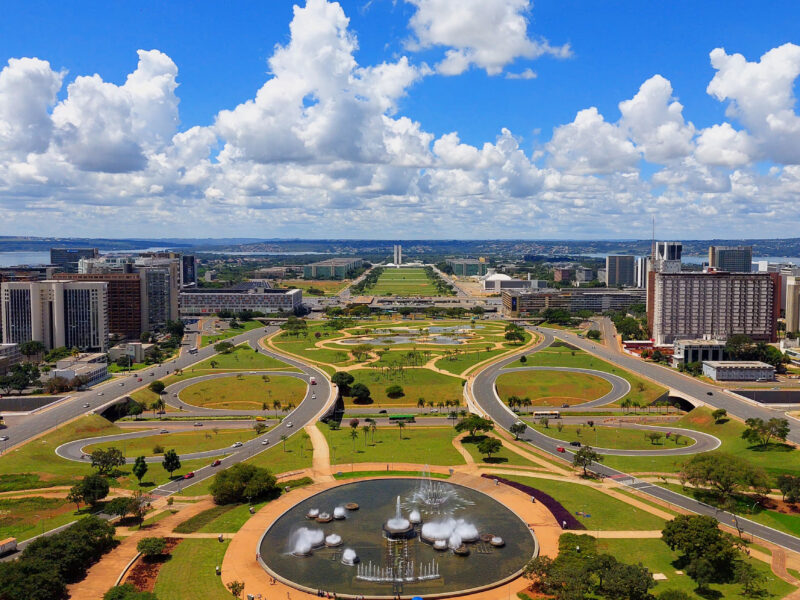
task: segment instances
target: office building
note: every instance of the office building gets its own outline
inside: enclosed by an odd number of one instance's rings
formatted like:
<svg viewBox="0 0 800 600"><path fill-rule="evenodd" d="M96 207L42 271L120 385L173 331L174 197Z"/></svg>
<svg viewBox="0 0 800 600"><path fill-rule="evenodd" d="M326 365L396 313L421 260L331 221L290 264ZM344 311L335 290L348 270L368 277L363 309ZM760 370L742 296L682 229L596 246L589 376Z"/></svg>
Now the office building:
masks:
<svg viewBox="0 0 800 600"><path fill-rule="evenodd" d="M709 269L714 269L719 271L748 273L752 271L752 246L737 246L733 247L725 246L710 246L708 254L709 259L708 262Z"/></svg>
<svg viewBox="0 0 800 600"><path fill-rule="evenodd" d="M224 310L236 313L246 310L270 314L278 312L294 312L302 306L302 291L298 289L234 289L192 288L181 291L180 315L185 316L198 316L214 314Z"/></svg>
<svg viewBox="0 0 800 600"><path fill-rule="evenodd" d="M549 308L565 310L574 314L583 311L598 313L609 311L627 310L632 304L639 304L644 302L645 296L644 290L637 289L619 290L614 290L599 288L591 288L580 289L514 290L506 290L502 291L503 312L506 317L514 318L534 316Z"/></svg>
<svg viewBox="0 0 800 600"><path fill-rule="evenodd" d="M93 354L84 354L57 361L56 367L46 374L47 378L61 377L69 381L79 377L83 379L83 386L90 386L100 382L109 377L107 369L106 356L102 353L95 353Z"/></svg>
<svg viewBox="0 0 800 600"><path fill-rule="evenodd" d="M635 257L631 255L610 255L606 257L606 285L609 287L631 287L635 285L634 269Z"/></svg>
<svg viewBox="0 0 800 600"><path fill-rule="evenodd" d="M99 250L96 248L50 248L50 263L58 268L60 272L74 273L78 273L78 263L80 259L95 258L99 257Z"/></svg>
<svg viewBox="0 0 800 600"><path fill-rule="evenodd" d="M446 262L453 270L453 274L460 277L479 276L487 275L487 266L485 261L474 259L447 259Z"/></svg>
<svg viewBox="0 0 800 600"><path fill-rule="evenodd" d="M5 375L13 366L22 362L23 360L23 356L19 349L19 345L15 343L0 343L0 375Z"/></svg>
<svg viewBox="0 0 800 600"><path fill-rule="evenodd" d="M30 266L24 265L22 266L13 266L0 268L0 282L7 281L40 281L48 279L52 279L53 275L58 269L52 265L42 265Z"/></svg>
<svg viewBox="0 0 800 600"><path fill-rule="evenodd" d="M537 289L540 287L547 287L546 282L542 280L524 280L512 278L509 275L497 273L490 273L482 278L483 290L486 292L491 292L498 293L506 289Z"/></svg>
<svg viewBox="0 0 800 600"><path fill-rule="evenodd" d="M181 275L181 287L191 287L197 285L197 272L196 257L193 255L184 254L180 255Z"/></svg>
<svg viewBox="0 0 800 600"><path fill-rule="evenodd" d="M138 273L110 273L106 274L96 273L58 273L54 278L58 280L107 282L108 312L108 325L110 334L124 338L138 340L143 331L142 322L143 315L142 306L142 281Z"/></svg>
<svg viewBox="0 0 800 600"><path fill-rule="evenodd" d="M309 264L303 267L304 279L327 279L340 280L348 278L356 271L362 267L364 261L360 258L333 258Z"/></svg>
<svg viewBox="0 0 800 600"><path fill-rule="evenodd" d="M655 242L654 251L654 255L652 263L652 270L664 273L677 273L681 272L682 242L666 241Z"/></svg>
<svg viewBox="0 0 800 600"><path fill-rule="evenodd" d="M725 340L731 335L744 334L757 341L775 342L777 338L776 322L779 310L780 290L780 280L778 274L763 274L712 272L658 273L650 273L652 292L652 301L648 306L648 323L656 345L672 344L676 340L684 338L696 339L705 338Z"/></svg>
<svg viewBox="0 0 800 600"><path fill-rule="evenodd" d="M584 267L577 267L575 270L575 281L577 284L586 283L593 281L596 277L595 271L592 269Z"/></svg>
<svg viewBox="0 0 800 600"><path fill-rule="evenodd" d="M722 340L692 340L684 339L675 341L673 347L673 354L671 358L671 365L676 368L680 364L687 364L696 362L713 361L722 361L726 359L725 352L726 342Z"/></svg>
<svg viewBox="0 0 800 600"><path fill-rule="evenodd" d="M574 270L570 268L561 268L557 267L553 269L554 281L557 282L568 282L572 280L574 276Z"/></svg>
<svg viewBox="0 0 800 600"><path fill-rule="evenodd" d="M147 357L155 352L158 347L154 344L135 342L128 342L115 345L108 350L109 361L115 362L122 358L126 358L130 360L130 364L144 362Z"/></svg>
<svg viewBox="0 0 800 600"><path fill-rule="evenodd" d="M0 295L3 343L21 343L33 340L42 342L48 350L63 346L103 352L107 349L109 332L108 325L107 282L47 280L36 282L5 282L0 285Z"/></svg>
<svg viewBox="0 0 800 600"><path fill-rule="evenodd" d="M181 286L181 268L180 255L175 253L152 253L138 257L133 267L133 271L139 274L144 284L142 291L143 328L149 331L155 331L163 328L168 320L177 320L179 316L179 306Z"/></svg>
<svg viewBox="0 0 800 600"><path fill-rule="evenodd" d="M78 269L77 273L82 274L111 273L133 273L134 258L126 256L103 256L98 258L81 258L78 262Z"/></svg>
<svg viewBox="0 0 800 600"><path fill-rule="evenodd" d="M703 364L703 374L715 381L770 381L774 379L775 373L775 368L769 364L757 361L705 361Z"/></svg>
<svg viewBox="0 0 800 600"><path fill-rule="evenodd" d="M402 263L402 246L398 244L393 246L393 264L399 267Z"/></svg>
<svg viewBox="0 0 800 600"><path fill-rule="evenodd" d="M785 323L787 332L796 332L800 331L800 277L794 276L788 276L786 279L785 302Z"/></svg>
<svg viewBox="0 0 800 600"><path fill-rule="evenodd" d="M634 286L640 288L645 288L647 284L647 274L650 269L650 258L645 256L635 258L634 273Z"/></svg>

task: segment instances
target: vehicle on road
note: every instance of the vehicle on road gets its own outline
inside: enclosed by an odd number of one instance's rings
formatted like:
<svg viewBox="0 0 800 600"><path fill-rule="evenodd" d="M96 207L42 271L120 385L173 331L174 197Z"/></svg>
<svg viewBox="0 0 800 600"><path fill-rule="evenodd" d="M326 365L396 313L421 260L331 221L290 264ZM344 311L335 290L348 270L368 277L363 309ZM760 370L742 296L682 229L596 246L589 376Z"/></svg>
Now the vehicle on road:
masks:
<svg viewBox="0 0 800 600"><path fill-rule="evenodd" d="M534 411L533 418L556 418L556 419L560 418L560 411Z"/></svg>
<svg viewBox="0 0 800 600"><path fill-rule="evenodd" d="M124 382L120 382L119 385L120 386L124 386Z"/></svg>
<svg viewBox="0 0 800 600"><path fill-rule="evenodd" d="M89 408L90 406L90 404L88 403L84 403L83 406L83 408Z"/></svg>
<svg viewBox="0 0 800 600"><path fill-rule="evenodd" d="M316 394L312 394L311 399L316 399Z"/></svg>
<svg viewBox="0 0 800 600"><path fill-rule="evenodd" d="M198 353L198 349L195 347L196 348L191 348L189 351L190 354L196 354Z"/></svg>
<svg viewBox="0 0 800 600"><path fill-rule="evenodd" d="M195 473L194 472L190 472L186 474L185 474L183 478L184 480L193 478L195 475Z"/></svg>
<svg viewBox="0 0 800 600"><path fill-rule="evenodd" d="M202 427L203 425L203 423L201 422L196 422L192 425L195 427Z"/></svg>
<svg viewBox="0 0 800 600"><path fill-rule="evenodd" d="M707 395L712 396L713 394L713 392L709 391L708 390Z"/></svg>
<svg viewBox="0 0 800 600"><path fill-rule="evenodd" d="M388 420L392 423L398 422L415 423L415 416L412 414L399 414L395 415L391 415Z"/></svg>
<svg viewBox="0 0 800 600"><path fill-rule="evenodd" d="M217 459L213 461L210 466L213 467L219 466L221 464L221 460Z"/></svg>
<svg viewBox="0 0 800 600"><path fill-rule="evenodd" d="M561 408L569 408L570 405L567 403L565 403L561 405Z"/></svg>
<svg viewBox="0 0 800 600"><path fill-rule="evenodd" d="M581 442L577 441L573 441L569 443L571 444L569 445L576 447L581 447Z"/></svg>
<svg viewBox="0 0 800 600"><path fill-rule="evenodd" d="M262 416L256 416L255 419L258 422L262 422L266 420L266 418Z"/></svg>
<svg viewBox="0 0 800 600"><path fill-rule="evenodd" d="M4 555L13 552L17 551L17 538L11 537L1 540L0 541L0 555Z"/></svg>
<svg viewBox="0 0 800 600"><path fill-rule="evenodd" d="M386 409L382 409L377 412L380 414L387 414L387 410Z"/></svg>
<svg viewBox="0 0 800 600"><path fill-rule="evenodd" d="M262 445L268 445L269 443L269 441L270 440L266 439L261 442Z"/></svg>
<svg viewBox="0 0 800 600"><path fill-rule="evenodd" d="M141 376L140 378L139 376L137 379L137 382L141 382L142 380Z"/></svg>
<svg viewBox="0 0 800 600"><path fill-rule="evenodd" d="M0 437L0 441L7 441L9 440L9 436L5 435L1 436Z"/></svg>
<svg viewBox="0 0 800 600"><path fill-rule="evenodd" d="M238 441L231 445L232 448L238 448L243 446L242 442L238 442Z"/></svg>
<svg viewBox="0 0 800 600"><path fill-rule="evenodd" d="M560 446L559 446L555 449L560 453L565 453L566 451L564 447Z"/></svg>
<svg viewBox="0 0 800 600"><path fill-rule="evenodd" d="M317 383L315 377L310 377L309 382L310 380L310 385L316 385Z"/></svg>
<svg viewBox="0 0 800 600"><path fill-rule="evenodd" d="M293 427L293 423L290 421L289 421L286 423L286 427L289 428Z"/></svg>
<svg viewBox="0 0 800 600"><path fill-rule="evenodd" d="M105 395L104 394L104 392L100 392L96 395L101 396Z"/></svg>

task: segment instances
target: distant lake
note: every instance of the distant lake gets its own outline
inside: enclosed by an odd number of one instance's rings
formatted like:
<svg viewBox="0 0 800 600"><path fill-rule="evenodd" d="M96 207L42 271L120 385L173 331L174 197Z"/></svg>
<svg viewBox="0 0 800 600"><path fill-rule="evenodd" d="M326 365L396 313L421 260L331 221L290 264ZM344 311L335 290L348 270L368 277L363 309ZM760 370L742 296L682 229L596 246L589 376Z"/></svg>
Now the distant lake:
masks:
<svg viewBox="0 0 800 600"><path fill-rule="evenodd" d="M49 251L41 252L36 252L20 251L18 252L0 252L0 267L4 267L20 265L30 265L49 264L50 258Z"/></svg>

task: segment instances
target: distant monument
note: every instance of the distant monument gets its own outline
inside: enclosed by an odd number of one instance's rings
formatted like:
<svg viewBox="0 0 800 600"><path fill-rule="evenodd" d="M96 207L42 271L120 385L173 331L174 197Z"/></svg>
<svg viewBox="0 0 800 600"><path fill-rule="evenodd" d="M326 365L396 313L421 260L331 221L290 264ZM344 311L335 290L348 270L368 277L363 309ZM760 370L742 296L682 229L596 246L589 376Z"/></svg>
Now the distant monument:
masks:
<svg viewBox="0 0 800 600"><path fill-rule="evenodd" d="M402 246L398 244L393 246L394 259L393 262L395 266L399 268L402 263Z"/></svg>

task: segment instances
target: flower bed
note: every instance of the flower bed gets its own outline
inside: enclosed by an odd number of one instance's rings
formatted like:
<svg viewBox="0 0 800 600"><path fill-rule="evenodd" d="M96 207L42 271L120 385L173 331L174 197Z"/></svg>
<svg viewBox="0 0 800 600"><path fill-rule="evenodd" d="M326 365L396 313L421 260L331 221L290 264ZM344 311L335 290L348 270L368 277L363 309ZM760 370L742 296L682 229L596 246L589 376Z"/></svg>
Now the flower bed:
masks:
<svg viewBox="0 0 800 600"><path fill-rule="evenodd" d="M587 528L571 514L563 505L547 494L535 488L494 475L488 474L482 474L482 477L497 480L526 494L533 497L544 505L553 515L556 519L558 523L562 525L566 523L565 529L576 530L584 530Z"/></svg>

